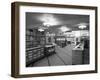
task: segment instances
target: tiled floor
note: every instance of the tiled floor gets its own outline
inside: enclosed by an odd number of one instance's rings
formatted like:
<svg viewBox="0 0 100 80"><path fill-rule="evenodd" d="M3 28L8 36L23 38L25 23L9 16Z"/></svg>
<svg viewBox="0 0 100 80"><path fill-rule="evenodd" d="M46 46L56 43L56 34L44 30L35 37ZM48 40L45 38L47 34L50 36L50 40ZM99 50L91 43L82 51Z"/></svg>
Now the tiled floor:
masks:
<svg viewBox="0 0 100 80"><path fill-rule="evenodd" d="M72 63L72 53L73 45L67 45L66 47L62 48L58 46L55 47L56 54L54 54L50 56L40 60L40 61L35 62L37 63L32 64L32 66L39 66L37 67L41 66L39 67L44 66L55 66L60 65L58 66L65 65L71 65Z"/></svg>

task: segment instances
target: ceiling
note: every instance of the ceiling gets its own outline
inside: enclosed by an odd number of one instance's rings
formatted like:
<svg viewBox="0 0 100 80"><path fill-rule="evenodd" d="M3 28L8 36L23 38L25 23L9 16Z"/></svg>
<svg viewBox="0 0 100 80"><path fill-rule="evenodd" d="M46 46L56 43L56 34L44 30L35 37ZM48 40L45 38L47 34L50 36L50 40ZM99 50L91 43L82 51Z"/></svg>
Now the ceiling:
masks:
<svg viewBox="0 0 100 80"><path fill-rule="evenodd" d="M46 21L51 21L51 24L56 23L56 24L50 26L49 29L50 30L54 32L58 30L56 29L58 29L62 26L66 26L72 30L81 30L78 28L79 24L83 23L81 24L86 24L87 28L85 28L85 30L89 30L89 15L82 15L68 14L55 14L51 13L53 14L49 13L37 13L27 12L26 15L26 27L29 28L33 28L41 26L43 26L43 23ZM49 20L50 19L52 20Z"/></svg>

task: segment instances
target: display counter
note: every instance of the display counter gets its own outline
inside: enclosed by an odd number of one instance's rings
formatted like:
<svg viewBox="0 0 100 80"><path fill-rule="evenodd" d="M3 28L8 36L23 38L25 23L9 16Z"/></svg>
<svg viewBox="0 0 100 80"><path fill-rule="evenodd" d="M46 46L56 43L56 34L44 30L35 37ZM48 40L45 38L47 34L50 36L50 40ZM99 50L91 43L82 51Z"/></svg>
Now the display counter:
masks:
<svg viewBox="0 0 100 80"><path fill-rule="evenodd" d="M74 49L73 47L72 54L72 64L74 65L79 64L83 64L83 57L84 53L83 55L84 48L84 44L82 43L81 43L76 46L75 47Z"/></svg>
<svg viewBox="0 0 100 80"><path fill-rule="evenodd" d="M55 54L55 45L45 45L44 50L45 55L48 56L54 54Z"/></svg>

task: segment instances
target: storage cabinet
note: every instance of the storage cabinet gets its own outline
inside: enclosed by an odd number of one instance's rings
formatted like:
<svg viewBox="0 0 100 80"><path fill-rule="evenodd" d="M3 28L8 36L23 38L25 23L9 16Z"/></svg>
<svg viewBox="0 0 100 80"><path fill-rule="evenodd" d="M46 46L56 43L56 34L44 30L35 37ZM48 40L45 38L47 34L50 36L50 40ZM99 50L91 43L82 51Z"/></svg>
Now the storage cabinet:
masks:
<svg viewBox="0 0 100 80"><path fill-rule="evenodd" d="M39 60L45 56L44 52L44 48L42 47L38 47L34 48L30 48L26 50L26 66L29 66L30 64L35 62Z"/></svg>
<svg viewBox="0 0 100 80"><path fill-rule="evenodd" d="M46 37L48 36L45 36L45 31L40 32L40 31L37 30L39 29L27 29L26 32L26 66L31 66L29 65L33 64L37 61L43 58L53 54L55 53L55 46L51 44L46 44Z"/></svg>
<svg viewBox="0 0 100 80"><path fill-rule="evenodd" d="M40 59L44 57L44 52L45 38L45 32L41 32L37 30L39 29L26 29L26 66L29 66L30 64L35 62Z"/></svg>
<svg viewBox="0 0 100 80"><path fill-rule="evenodd" d="M55 46L51 45L47 45L44 47L40 47L34 48L30 48L26 50L26 66L28 66L32 63L33 64L37 61L45 57L47 57L51 55L56 53L55 50Z"/></svg>

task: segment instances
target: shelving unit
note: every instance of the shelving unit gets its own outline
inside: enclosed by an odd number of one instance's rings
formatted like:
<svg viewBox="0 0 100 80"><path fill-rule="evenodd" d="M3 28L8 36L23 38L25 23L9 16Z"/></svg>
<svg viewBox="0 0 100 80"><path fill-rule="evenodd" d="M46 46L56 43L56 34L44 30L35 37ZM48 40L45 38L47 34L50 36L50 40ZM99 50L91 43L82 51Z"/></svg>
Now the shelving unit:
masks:
<svg viewBox="0 0 100 80"><path fill-rule="evenodd" d="M45 31L40 32L40 31L37 30L39 29L27 29L26 32L26 67L27 67L32 63L33 64L37 61L43 58L55 53L55 46L46 44L46 40Z"/></svg>
<svg viewBox="0 0 100 80"><path fill-rule="evenodd" d="M38 47L38 46L42 45L42 47L45 43L45 33L44 32L40 32L36 29L27 29L26 32L26 48Z"/></svg>
<svg viewBox="0 0 100 80"><path fill-rule="evenodd" d="M63 36L56 36L55 40L56 38L55 42L56 40L56 44L60 46L61 47L65 47L67 45L66 42L66 38Z"/></svg>
<svg viewBox="0 0 100 80"><path fill-rule="evenodd" d="M44 57L44 52L45 38L45 33L43 32L38 31L38 29L26 29L26 66L30 65L30 64L35 62L40 59Z"/></svg>
<svg viewBox="0 0 100 80"><path fill-rule="evenodd" d="M29 66L30 64L35 62L41 59L45 56L44 53L44 48L42 47L37 47L35 48L31 48L26 50L26 55L27 53L26 58L26 66Z"/></svg>

